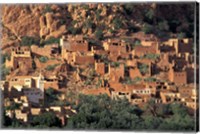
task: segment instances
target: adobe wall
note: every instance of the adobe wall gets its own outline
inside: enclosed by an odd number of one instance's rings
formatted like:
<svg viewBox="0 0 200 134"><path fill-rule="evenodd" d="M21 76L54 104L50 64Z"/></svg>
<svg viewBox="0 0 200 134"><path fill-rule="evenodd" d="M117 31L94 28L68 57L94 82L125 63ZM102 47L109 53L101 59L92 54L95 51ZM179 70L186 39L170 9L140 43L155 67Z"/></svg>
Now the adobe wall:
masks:
<svg viewBox="0 0 200 134"><path fill-rule="evenodd" d="M105 73L105 63L97 63L96 61L95 66L95 71L98 73L96 74L104 75Z"/></svg>
<svg viewBox="0 0 200 134"><path fill-rule="evenodd" d="M78 64L94 64L95 60L94 62L94 57L92 56L75 56L75 63Z"/></svg>
<svg viewBox="0 0 200 134"><path fill-rule="evenodd" d="M87 52L89 49L88 43L85 43L81 44L70 44L70 51L76 52L75 51L83 52Z"/></svg>
<svg viewBox="0 0 200 134"><path fill-rule="evenodd" d="M169 73L169 80L179 85L183 84L187 84L187 75L186 71L178 72L173 71L175 70L171 70Z"/></svg>

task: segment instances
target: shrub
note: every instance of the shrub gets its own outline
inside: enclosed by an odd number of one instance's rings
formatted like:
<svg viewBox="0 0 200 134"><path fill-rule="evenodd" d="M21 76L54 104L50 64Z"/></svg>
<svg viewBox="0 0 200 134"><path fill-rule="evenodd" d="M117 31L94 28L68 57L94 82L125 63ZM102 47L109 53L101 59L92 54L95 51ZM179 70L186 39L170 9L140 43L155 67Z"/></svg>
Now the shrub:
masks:
<svg viewBox="0 0 200 134"><path fill-rule="evenodd" d="M142 27L142 31L146 34L150 34L153 33L153 26L149 24L145 24L143 28Z"/></svg>
<svg viewBox="0 0 200 134"><path fill-rule="evenodd" d="M130 43L131 50L132 49L136 48L134 47L137 46L141 45L141 41L140 40L136 40L132 43Z"/></svg>
<svg viewBox="0 0 200 134"><path fill-rule="evenodd" d="M168 21L162 21L164 22L159 22L158 25L158 29L162 31L168 31L169 30L169 26L167 22Z"/></svg>
<svg viewBox="0 0 200 134"><path fill-rule="evenodd" d="M55 44L53 43L59 44L60 39L59 38L51 37L47 40L46 40L43 42L41 43L44 45L51 44Z"/></svg>
<svg viewBox="0 0 200 134"><path fill-rule="evenodd" d="M115 29L120 29L122 27L122 23L120 19L119 18L115 18L113 21L113 22Z"/></svg>
<svg viewBox="0 0 200 134"><path fill-rule="evenodd" d="M144 81L147 82L155 82L156 80L156 78L150 77L149 78L145 78Z"/></svg>
<svg viewBox="0 0 200 134"><path fill-rule="evenodd" d="M154 16L154 11L151 9L147 11L145 15L145 18L146 16L148 20L151 21L152 21L152 20Z"/></svg>
<svg viewBox="0 0 200 134"><path fill-rule="evenodd" d="M111 62L111 66L116 68L117 67L121 66L120 65L120 63L118 62Z"/></svg>
<svg viewBox="0 0 200 134"><path fill-rule="evenodd" d="M6 53L5 54L1 54L2 58L2 64L4 64L6 60L6 59L10 60L10 54Z"/></svg>
<svg viewBox="0 0 200 134"><path fill-rule="evenodd" d="M2 65L0 69L1 71L1 78L3 81L8 74L9 76L10 70L10 68L6 68L5 65Z"/></svg>
<svg viewBox="0 0 200 134"><path fill-rule="evenodd" d="M81 29L80 28L76 28L72 25L73 26L69 26L68 29L69 33L74 35L77 34L81 33Z"/></svg>
<svg viewBox="0 0 200 134"><path fill-rule="evenodd" d="M130 15L131 15L132 11L133 13L134 8L133 4L128 3L124 5L124 8L127 14Z"/></svg>
<svg viewBox="0 0 200 134"><path fill-rule="evenodd" d="M43 63L45 63L49 60L48 57L44 56L43 56L39 58L39 61Z"/></svg>
<svg viewBox="0 0 200 134"><path fill-rule="evenodd" d="M97 21L99 21L101 17L100 18L100 14L102 11L103 10L99 9L95 12L97 14L95 14Z"/></svg>
<svg viewBox="0 0 200 134"><path fill-rule="evenodd" d="M178 34L177 33L177 38L180 39L182 39L186 37L186 34L182 32Z"/></svg>
<svg viewBox="0 0 200 134"><path fill-rule="evenodd" d="M84 24L85 28L89 29L90 28L94 27L94 25L91 19L87 19Z"/></svg>
<svg viewBox="0 0 200 134"><path fill-rule="evenodd" d="M53 64L55 65L50 65L45 68L46 70L50 71L54 70L57 65L58 67L58 64Z"/></svg>
<svg viewBox="0 0 200 134"><path fill-rule="evenodd" d="M88 79L83 83L86 85L91 85L92 83L90 79Z"/></svg>
<svg viewBox="0 0 200 134"><path fill-rule="evenodd" d="M47 127L54 127L52 126L57 127L61 127L61 120L56 116L57 115L51 112L46 112L44 113L43 113L34 117L31 123L32 123L33 126L38 126L42 127L40 126Z"/></svg>
<svg viewBox="0 0 200 134"><path fill-rule="evenodd" d="M133 84L135 82L129 77L125 77L123 81L124 84Z"/></svg>
<svg viewBox="0 0 200 134"><path fill-rule="evenodd" d="M155 60L159 58L159 54L147 54L142 57L140 58L145 58Z"/></svg>
<svg viewBox="0 0 200 134"><path fill-rule="evenodd" d="M146 64L139 64L139 69L141 73L142 74L146 74L148 71L148 65Z"/></svg>
<svg viewBox="0 0 200 134"><path fill-rule="evenodd" d="M136 83L142 80L142 79L143 78L137 77L132 80Z"/></svg>
<svg viewBox="0 0 200 134"><path fill-rule="evenodd" d="M35 38L36 37L27 36L23 36L25 37L22 37L20 45L25 46L30 46L34 44L40 44L40 40Z"/></svg>
<svg viewBox="0 0 200 134"><path fill-rule="evenodd" d="M102 40L103 38L103 31L101 29L97 29L95 33L95 37L99 40Z"/></svg>
<svg viewBox="0 0 200 134"><path fill-rule="evenodd" d="M43 14L46 14L48 12L53 12L53 11L50 6L51 5L46 5L43 11Z"/></svg>
<svg viewBox="0 0 200 134"><path fill-rule="evenodd" d="M86 4L85 4L81 6L84 8L82 9L88 10L89 8L90 7Z"/></svg>

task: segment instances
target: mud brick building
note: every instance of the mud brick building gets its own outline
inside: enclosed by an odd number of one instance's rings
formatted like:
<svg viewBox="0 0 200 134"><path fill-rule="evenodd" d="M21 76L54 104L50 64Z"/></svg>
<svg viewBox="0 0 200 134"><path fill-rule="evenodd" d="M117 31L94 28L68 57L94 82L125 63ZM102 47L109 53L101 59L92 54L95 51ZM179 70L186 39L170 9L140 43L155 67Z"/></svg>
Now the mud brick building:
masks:
<svg viewBox="0 0 200 134"><path fill-rule="evenodd" d="M176 84L180 85L187 84L187 75L186 71L182 70L177 70L173 68L170 68L169 72L168 76L169 74L169 79L170 81L175 83Z"/></svg>
<svg viewBox="0 0 200 134"><path fill-rule="evenodd" d="M158 49L159 43L157 42L147 41L143 41L142 40L141 45L135 46L135 49L133 50L134 52L134 56L139 57L144 56L146 54L159 54L160 53L159 48Z"/></svg>
<svg viewBox="0 0 200 134"><path fill-rule="evenodd" d="M62 50L62 56L64 56L64 54L68 51L75 52L79 51L77 52L85 52L89 51L89 45L88 41L84 39L82 35L78 35L74 36L63 37L60 39L60 43Z"/></svg>
<svg viewBox="0 0 200 134"><path fill-rule="evenodd" d="M10 60L6 59L5 66L8 68L12 68L10 69L14 70L21 67L26 67L27 70L32 68L32 61L30 49L27 47L19 47L15 48L12 48L11 52L11 56Z"/></svg>
<svg viewBox="0 0 200 134"><path fill-rule="evenodd" d="M108 71L109 77L111 81L118 81L121 79L119 78L124 78L125 72L124 64L120 64L119 66L112 66L110 63L108 66Z"/></svg>
<svg viewBox="0 0 200 134"><path fill-rule="evenodd" d="M109 39L103 43L104 50L107 51L112 52L110 53L117 52L122 52L126 53L127 51L127 49L125 41L118 39Z"/></svg>
<svg viewBox="0 0 200 134"><path fill-rule="evenodd" d="M97 74L104 75L106 72L106 66L104 62L96 61L95 64L95 70Z"/></svg>

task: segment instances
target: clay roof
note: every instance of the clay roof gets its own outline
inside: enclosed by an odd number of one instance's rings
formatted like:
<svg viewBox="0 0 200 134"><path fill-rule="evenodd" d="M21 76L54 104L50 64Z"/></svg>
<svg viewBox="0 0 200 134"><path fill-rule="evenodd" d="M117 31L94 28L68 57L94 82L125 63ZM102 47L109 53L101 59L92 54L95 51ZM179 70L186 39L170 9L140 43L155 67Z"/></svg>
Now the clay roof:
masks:
<svg viewBox="0 0 200 134"><path fill-rule="evenodd" d="M130 90L130 89L133 90L141 90L146 89L146 86L143 84L133 84L129 85L126 85L126 88Z"/></svg>
<svg viewBox="0 0 200 134"><path fill-rule="evenodd" d="M114 83L109 83L111 88L114 89L115 92L131 92L131 90L127 88L126 87L124 84L113 82Z"/></svg>

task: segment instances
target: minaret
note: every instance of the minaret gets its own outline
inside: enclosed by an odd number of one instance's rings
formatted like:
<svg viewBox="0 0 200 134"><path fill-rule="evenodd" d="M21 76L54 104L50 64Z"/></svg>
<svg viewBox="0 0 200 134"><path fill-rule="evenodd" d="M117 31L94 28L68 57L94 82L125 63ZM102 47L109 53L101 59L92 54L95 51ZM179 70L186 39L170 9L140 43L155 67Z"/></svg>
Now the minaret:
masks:
<svg viewBox="0 0 200 134"><path fill-rule="evenodd" d="M41 69L40 72L38 79L38 87L41 91L42 90L43 93L44 91L44 78L42 74L41 73Z"/></svg>

